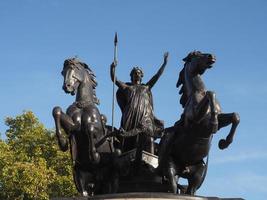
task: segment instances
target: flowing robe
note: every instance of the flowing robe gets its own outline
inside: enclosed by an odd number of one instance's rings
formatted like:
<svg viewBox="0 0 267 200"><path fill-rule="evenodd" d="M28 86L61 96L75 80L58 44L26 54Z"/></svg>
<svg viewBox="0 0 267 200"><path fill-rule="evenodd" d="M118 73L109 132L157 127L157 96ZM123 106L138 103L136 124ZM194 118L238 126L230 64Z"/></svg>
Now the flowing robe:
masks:
<svg viewBox="0 0 267 200"><path fill-rule="evenodd" d="M138 84L134 85L130 83L126 83L127 87L123 88L119 88L117 92L117 100L122 112L121 126L125 131L129 131L137 129L143 133L150 137L159 137L162 132L164 127L163 122L159 120L154 116L153 107L153 103L152 96L149 85L143 84ZM126 145L128 149L134 148L134 144L137 139L135 138L127 138L128 142L126 141L125 147Z"/></svg>

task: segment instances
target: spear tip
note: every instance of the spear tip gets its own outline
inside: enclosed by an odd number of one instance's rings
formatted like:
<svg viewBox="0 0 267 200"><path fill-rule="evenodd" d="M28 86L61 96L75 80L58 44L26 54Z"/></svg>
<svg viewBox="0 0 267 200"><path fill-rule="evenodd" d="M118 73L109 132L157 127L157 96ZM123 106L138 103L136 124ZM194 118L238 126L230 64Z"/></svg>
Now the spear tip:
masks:
<svg viewBox="0 0 267 200"><path fill-rule="evenodd" d="M118 42L117 32L115 32L114 44L116 45Z"/></svg>

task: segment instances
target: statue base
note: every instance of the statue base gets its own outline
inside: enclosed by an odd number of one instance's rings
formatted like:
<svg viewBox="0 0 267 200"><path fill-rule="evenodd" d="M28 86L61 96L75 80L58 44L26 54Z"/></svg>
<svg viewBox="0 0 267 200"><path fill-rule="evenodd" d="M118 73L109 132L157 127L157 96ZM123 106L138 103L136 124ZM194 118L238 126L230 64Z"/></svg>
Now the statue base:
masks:
<svg viewBox="0 0 267 200"><path fill-rule="evenodd" d="M96 195L92 197L82 197L62 198L54 198L51 200L154 200L152 199L159 200L245 200L241 198L229 198L209 197L194 196L182 195L177 195L169 193L151 193L145 192L147 193L122 193L114 194L100 195Z"/></svg>
<svg viewBox="0 0 267 200"><path fill-rule="evenodd" d="M168 184L164 184L165 182L162 177L155 173L155 170L158 165L158 156L152 154L145 151L140 152L139 157L137 154L137 150L133 148L133 150L126 152L119 157L118 163L121 165L116 168L127 169L121 174L125 174L120 177L119 184L118 193L145 192L143 193L150 192L164 192L162 193L168 192Z"/></svg>
<svg viewBox="0 0 267 200"><path fill-rule="evenodd" d="M133 148L133 150L126 152L120 156L117 163L119 168L126 169L122 173L125 175L120 177L120 185L116 194L111 194L95 195L91 197L82 197L60 198L52 198L52 200L154 200L152 199L159 200L244 200L241 198L230 198L208 197L197 196L183 195L170 193L167 182L160 176L155 173L155 169L158 165L158 158L157 156L144 151L143 150L139 156L137 156L137 150ZM139 157L139 160L135 159Z"/></svg>

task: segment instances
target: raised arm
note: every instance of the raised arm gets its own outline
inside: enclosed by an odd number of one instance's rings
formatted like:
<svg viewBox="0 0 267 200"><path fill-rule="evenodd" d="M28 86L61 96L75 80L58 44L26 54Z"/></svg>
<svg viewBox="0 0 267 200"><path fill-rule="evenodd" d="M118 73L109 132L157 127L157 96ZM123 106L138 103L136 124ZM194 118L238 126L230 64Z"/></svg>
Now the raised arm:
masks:
<svg viewBox="0 0 267 200"><path fill-rule="evenodd" d="M157 73L147 82L147 85L151 88L153 87L158 80L159 78L162 74L164 70L168 60L169 53L167 51L164 55L164 61L161 66Z"/></svg>
<svg viewBox="0 0 267 200"><path fill-rule="evenodd" d="M125 89L127 86L125 83L118 80L117 80L116 76L114 80L115 73L115 69L117 64L113 62L110 67L110 75L112 82L115 80L115 84L120 88Z"/></svg>

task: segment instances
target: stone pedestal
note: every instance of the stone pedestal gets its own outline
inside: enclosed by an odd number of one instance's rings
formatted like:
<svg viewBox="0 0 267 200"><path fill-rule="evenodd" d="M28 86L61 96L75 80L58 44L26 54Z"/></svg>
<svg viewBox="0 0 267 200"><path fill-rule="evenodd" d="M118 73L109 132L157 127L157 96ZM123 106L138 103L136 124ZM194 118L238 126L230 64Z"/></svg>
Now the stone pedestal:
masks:
<svg viewBox="0 0 267 200"><path fill-rule="evenodd" d="M228 198L208 197L195 196L181 195L176 195L168 193L154 193L156 192L151 193L145 192L147 193L123 193L104 195L97 195L93 197L83 197L63 198L54 198L51 200L245 200L241 198Z"/></svg>

